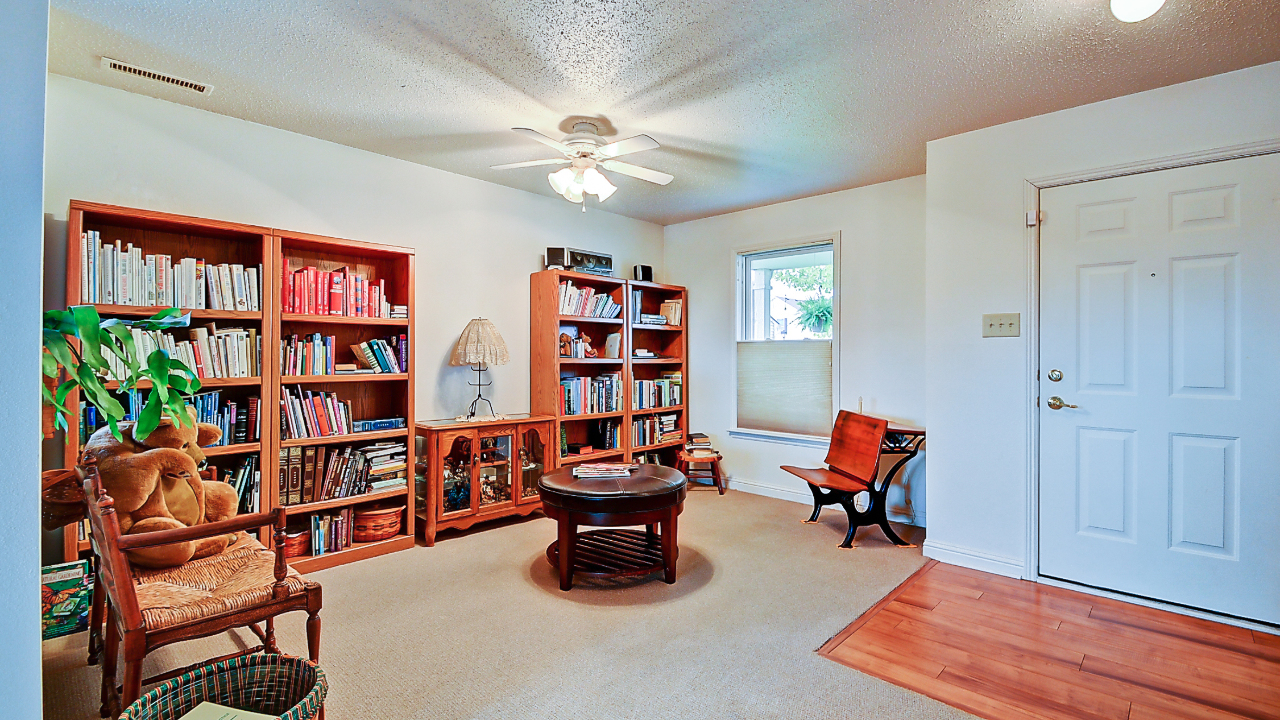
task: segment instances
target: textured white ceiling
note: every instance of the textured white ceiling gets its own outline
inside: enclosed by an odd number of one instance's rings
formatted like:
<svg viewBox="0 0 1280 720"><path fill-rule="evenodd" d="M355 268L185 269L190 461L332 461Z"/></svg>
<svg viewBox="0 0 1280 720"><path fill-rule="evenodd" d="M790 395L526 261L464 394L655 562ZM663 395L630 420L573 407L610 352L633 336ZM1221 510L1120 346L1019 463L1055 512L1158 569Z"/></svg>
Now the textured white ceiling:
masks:
<svg viewBox="0 0 1280 720"><path fill-rule="evenodd" d="M677 176L666 188L612 174L619 190L603 209L664 224L923 173L927 140L1280 59L1280 3L1275 0L1171 0L1154 18L1132 26L1112 19L1107 0L885 0L874 2L587 0L482 1L240 0L55 0L51 22L50 71L136 92L551 196L544 168L492 171L489 165L550 157L552 151L507 130L522 125L559 138L569 115L602 116L621 138L647 132L664 146L626 159ZM209 97L99 69L102 55L215 85Z"/></svg>

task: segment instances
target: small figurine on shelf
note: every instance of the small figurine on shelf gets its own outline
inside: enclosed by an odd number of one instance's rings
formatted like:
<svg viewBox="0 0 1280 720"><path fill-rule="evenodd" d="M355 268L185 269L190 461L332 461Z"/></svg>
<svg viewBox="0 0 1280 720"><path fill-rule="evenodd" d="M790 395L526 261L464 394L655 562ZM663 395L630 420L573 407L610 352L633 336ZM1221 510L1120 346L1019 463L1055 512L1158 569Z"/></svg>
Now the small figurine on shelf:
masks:
<svg viewBox="0 0 1280 720"><path fill-rule="evenodd" d="M597 358L598 354L596 350L591 347L591 338L584 333L580 334L580 339L582 343L583 351L583 356L586 358Z"/></svg>
<svg viewBox="0 0 1280 720"><path fill-rule="evenodd" d="M559 338L559 355L562 357L572 357L572 349L573 339L568 333L560 333Z"/></svg>

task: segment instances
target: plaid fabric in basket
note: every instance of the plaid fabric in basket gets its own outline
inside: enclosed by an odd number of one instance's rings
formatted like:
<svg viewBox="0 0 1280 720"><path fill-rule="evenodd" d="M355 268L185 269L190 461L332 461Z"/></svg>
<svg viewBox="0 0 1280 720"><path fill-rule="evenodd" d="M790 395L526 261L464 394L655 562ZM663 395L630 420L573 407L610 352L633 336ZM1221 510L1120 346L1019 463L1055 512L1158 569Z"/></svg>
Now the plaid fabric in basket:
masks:
<svg viewBox="0 0 1280 720"><path fill-rule="evenodd" d="M204 700L239 709L272 715L284 720L310 720L317 717L327 694L327 682L323 671L309 660L291 656L259 653L237 657L199 668L163 683L141 697L121 714L121 720L177 720Z"/></svg>

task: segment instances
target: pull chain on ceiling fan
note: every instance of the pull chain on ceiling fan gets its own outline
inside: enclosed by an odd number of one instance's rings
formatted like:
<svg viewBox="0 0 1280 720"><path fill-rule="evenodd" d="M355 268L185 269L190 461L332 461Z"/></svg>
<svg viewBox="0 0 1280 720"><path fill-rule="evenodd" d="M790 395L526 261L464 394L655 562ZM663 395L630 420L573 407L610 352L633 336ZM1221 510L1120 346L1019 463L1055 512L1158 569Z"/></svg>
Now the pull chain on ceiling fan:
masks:
<svg viewBox="0 0 1280 720"><path fill-rule="evenodd" d="M666 185L675 178L671 175L617 160L620 156L661 147L654 139L646 135L639 135L628 139L606 144L599 134L599 129L594 123L578 122L573 127L573 133L558 141L528 128L512 128L518 133L561 152L564 157L496 165L491 169L501 170L537 166L567 164L571 166L548 174L548 181L556 193L575 203L583 203L584 194L594 194L602 202L612 195L617 189L599 169L604 169L660 185Z"/></svg>

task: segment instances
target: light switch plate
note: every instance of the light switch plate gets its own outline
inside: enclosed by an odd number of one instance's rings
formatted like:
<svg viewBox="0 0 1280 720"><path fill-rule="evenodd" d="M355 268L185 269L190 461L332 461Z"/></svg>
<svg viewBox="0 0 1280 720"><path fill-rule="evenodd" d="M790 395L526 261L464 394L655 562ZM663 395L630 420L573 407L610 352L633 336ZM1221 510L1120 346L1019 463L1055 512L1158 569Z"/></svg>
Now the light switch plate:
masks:
<svg viewBox="0 0 1280 720"><path fill-rule="evenodd" d="M983 337L1020 337L1020 313L998 313L996 314L984 314L982 318L983 322Z"/></svg>

